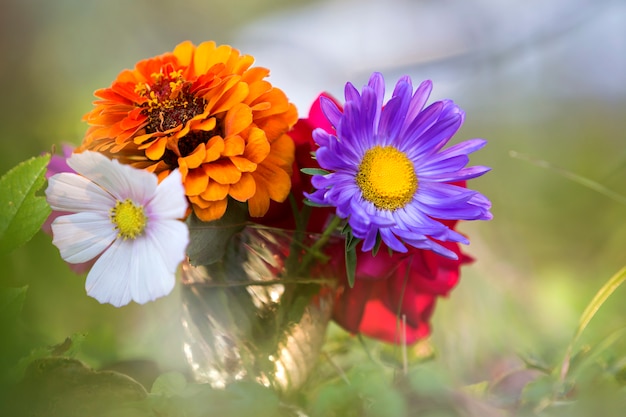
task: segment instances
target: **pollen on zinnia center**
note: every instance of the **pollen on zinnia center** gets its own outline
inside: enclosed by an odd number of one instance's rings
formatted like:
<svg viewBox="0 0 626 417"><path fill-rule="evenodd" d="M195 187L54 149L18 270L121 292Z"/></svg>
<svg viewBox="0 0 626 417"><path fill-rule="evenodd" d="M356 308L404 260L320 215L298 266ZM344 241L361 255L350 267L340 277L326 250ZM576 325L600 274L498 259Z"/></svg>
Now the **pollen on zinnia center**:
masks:
<svg viewBox="0 0 626 417"><path fill-rule="evenodd" d="M393 211L403 207L411 201L418 187L418 180L412 162L405 153L392 146L374 146L366 152L358 168L356 182L360 189L364 198L373 203L378 209Z"/></svg>
<svg viewBox="0 0 626 417"><path fill-rule="evenodd" d="M158 72L151 75L153 83L141 83L136 85L135 92L147 100L142 106L146 115L148 116L149 122L146 127L146 132L150 133L157 132L164 132L179 126L183 126L187 121L198 115L203 113L206 103L204 99L197 97L190 92L192 83L183 79L182 70L175 71L169 67L169 73ZM168 67L162 71L168 71Z"/></svg>
<svg viewBox="0 0 626 417"><path fill-rule="evenodd" d="M116 205L111 209L110 216L112 222L118 232L118 236L124 239L135 239L143 233L147 225L148 219L142 205L136 205L130 198L123 201L117 201Z"/></svg>

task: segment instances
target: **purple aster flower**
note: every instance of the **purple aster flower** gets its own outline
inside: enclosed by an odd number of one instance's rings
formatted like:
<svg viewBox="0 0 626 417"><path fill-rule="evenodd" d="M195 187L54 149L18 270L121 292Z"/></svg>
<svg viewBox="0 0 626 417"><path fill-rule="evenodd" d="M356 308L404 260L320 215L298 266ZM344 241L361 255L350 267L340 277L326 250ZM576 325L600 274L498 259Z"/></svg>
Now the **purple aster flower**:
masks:
<svg viewBox="0 0 626 417"><path fill-rule="evenodd" d="M480 166L466 167L469 161L468 155L486 145L486 140L475 139L442 149L461 126L464 119L464 112L450 100L437 101L424 108L432 89L432 83L424 80L414 93L410 77L404 77L399 80L389 101L383 105L384 93L384 79L380 73L373 73L361 93L349 82L345 88L345 105L342 112L330 99L322 98L322 110L335 129L334 134L317 128L313 133L314 141L320 146L316 153L318 164L329 173L314 175L312 183L316 190L307 196L313 203L336 207L337 216L348 221L353 236L363 240L362 251L371 251L379 238L394 251L407 252L406 244L422 249L432 250L447 257L456 259L456 255L435 241L470 243L466 237L446 226L441 220L489 220L491 203L484 195L462 186L464 181L482 175L491 168Z"/></svg>

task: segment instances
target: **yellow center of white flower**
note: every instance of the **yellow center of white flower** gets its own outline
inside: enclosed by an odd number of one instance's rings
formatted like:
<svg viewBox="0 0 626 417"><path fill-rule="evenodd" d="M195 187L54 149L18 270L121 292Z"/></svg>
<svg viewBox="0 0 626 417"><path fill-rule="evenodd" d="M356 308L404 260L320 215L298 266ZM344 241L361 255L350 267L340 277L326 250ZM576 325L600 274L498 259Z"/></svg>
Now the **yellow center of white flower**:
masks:
<svg viewBox="0 0 626 417"><path fill-rule="evenodd" d="M143 206L137 205L129 199L122 201L117 201L116 205L110 210L110 218L115 227L118 232L118 237L125 239L135 239L143 233L147 225L148 219L145 213Z"/></svg>
<svg viewBox="0 0 626 417"><path fill-rule="evenodd" d="M357 171L356 182L362 192L363 197L374 204L378 209L392 211L406 206L412 199L418 187L418 180L412 162L405 153L392 146L376 146L366 151Z"/></svg>

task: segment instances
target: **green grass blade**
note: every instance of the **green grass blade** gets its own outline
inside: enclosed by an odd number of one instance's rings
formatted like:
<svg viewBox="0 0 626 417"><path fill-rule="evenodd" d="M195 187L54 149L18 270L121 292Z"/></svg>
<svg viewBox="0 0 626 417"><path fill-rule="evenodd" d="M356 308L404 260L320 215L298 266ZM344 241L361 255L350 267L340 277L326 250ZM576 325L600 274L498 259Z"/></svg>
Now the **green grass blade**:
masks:
<svg viewBox="0 0 626 417"><path fill-rule="evenodd" d="M568 372L573 350L580 337L600 308L611 295L626 279L626 266L625 266L608 280L600 289L591 301L587 306L580 318L579 323L574 336L568 347L566 354L561 367L561 379L564 380Z"/></svg>
<svg viewBox="0 0 626 417"><path fill-rule="evenodd" d="M626 206L626 196L620 194L611 190L597 182L562 168L553 165L547 161L543 160L535 159L527 155L521 154L515 151L510 151L510 155L511 157L525 161L537 166L548 169L570 180L593 190Z"/></svg>

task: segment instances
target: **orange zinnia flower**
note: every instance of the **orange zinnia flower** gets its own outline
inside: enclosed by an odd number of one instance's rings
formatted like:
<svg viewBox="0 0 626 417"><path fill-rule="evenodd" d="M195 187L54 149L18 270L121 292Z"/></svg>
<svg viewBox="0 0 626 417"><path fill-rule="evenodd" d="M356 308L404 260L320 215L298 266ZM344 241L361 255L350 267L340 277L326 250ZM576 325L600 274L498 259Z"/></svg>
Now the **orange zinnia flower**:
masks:
<svg viewBox="0 0 626 417"><path fill-rule="evenodd" d="M204 221L218 220L225 213L229 197L247 203L250 216L261 217L267 212L271 200L282 202L288 196L291 186L290 179L294 153L294 143L286 133L297 121L297 112L284 93L263 79L270 73L266 68L252 67L254 58L226 45L217 46L213 41L195 46L189 41L177 45L173 52L138 62L134 70L122 71L110 87L96 91L95 96L101 99L94 102L95 108L83 118L91 125L78 151L89 149L101 152L112 158L157 173L160 179L165 178L175 167L180 169L186 194L197 217Z"/></svg>

